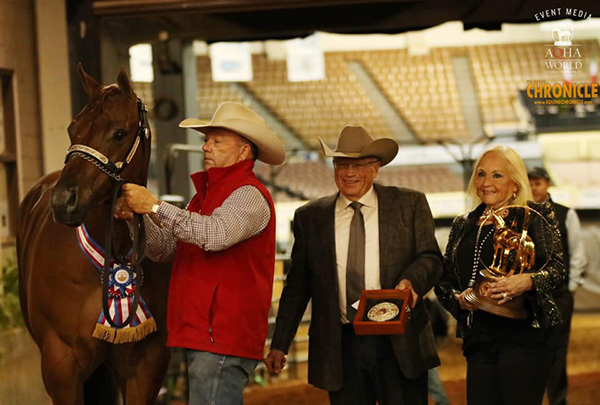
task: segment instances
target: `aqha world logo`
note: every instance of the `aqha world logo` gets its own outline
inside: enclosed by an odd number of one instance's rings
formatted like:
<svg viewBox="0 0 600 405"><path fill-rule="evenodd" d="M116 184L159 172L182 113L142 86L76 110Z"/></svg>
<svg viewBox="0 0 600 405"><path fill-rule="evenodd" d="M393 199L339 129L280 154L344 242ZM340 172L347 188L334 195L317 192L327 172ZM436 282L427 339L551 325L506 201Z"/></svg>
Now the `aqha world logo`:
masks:
<svg viewBox="0 0 600 405"><path fill-rule="evenodd" d="M559 23L552 31L553 44L546 45L544 60L545 65L548 70L559 71L577 71L583 69L583 63L581 51L581 45L573 44L573 29L571 24L567 23Z"/></svg>

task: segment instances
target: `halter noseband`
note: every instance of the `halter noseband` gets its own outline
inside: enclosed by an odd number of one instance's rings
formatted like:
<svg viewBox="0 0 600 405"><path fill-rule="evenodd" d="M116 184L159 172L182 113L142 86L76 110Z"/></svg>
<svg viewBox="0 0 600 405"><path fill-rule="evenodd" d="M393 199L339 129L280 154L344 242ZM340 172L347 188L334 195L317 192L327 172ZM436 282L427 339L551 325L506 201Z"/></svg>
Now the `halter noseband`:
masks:
<svg viewBox="0 0 600 405"><path fill-rule="evenodd" d="M107 156L95 149L83 144L75 144L69 147L66 154L65 165L72 156L79 156L98 167L101 171L118 182L124 181L120 175L126 166L130 163L138 148L141 141L149 138L149 132L147 118L147 107L142 103L141 99L137 98L138 112L138 129L135 140L126 156L125 160L113 163Z"/></svg>

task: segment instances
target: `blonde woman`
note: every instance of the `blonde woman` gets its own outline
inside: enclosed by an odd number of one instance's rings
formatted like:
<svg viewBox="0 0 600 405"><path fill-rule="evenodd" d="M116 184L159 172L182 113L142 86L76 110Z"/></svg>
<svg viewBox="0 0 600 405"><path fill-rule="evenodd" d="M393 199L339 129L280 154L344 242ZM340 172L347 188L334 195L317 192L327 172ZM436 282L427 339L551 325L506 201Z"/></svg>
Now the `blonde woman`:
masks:
<svg viewBox="0 0 600 405"><path fill-rule="evenodd" d="M456 218L453 223L444 259L444 273L435 291L441 303L457 320L457 336L463 337L463 353L467 360L467 399L469 404L542 404L550 362L554 353L547 343L549 329L560 322L560 314L550 294L563 283L565 277L560 240L551 205L531 202L531 193L525 165L519 155L512 148L497 146L483 153L476 164L467 190L474 204L472 210ZM544 216L549 225L543 235L542 219L532 214L529 229L530 238L537 245L534 268L521 274L496 279L489 287L490 298L503 305L516 297L525 296L525 306L528 312L527 319L510 319L480 310L465 298L471 291L483 263L491 263L493 259L494 223L485 222L486 214L492 210L511 224L517 217L516 211L505 208L514 205L529 206ZM553 246L547 250L541 246Z"/></svg>

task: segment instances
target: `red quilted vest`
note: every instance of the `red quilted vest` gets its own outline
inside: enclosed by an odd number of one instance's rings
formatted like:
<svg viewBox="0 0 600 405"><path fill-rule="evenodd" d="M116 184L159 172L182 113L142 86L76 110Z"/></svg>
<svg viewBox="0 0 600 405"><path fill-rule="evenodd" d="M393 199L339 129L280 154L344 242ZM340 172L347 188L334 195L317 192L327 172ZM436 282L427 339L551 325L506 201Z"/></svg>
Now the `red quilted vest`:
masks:
<svg viewBox="0 0 600 405"><path fill-rule="evenodd" d="M168 312L168 346L181 347L246 358L262 359L268 324L268 316L271 303L275 253L275 215L273 201L267 189L255 176L252 170L255 162L246 160L232 166L196 173L191 176L197 192L187 209L208 216L217 208L238 188L247 185L255 186L268 201L271 211L270 221L262 232L223 251L209 252L197 246L180 241L177 247L170 284Z"/></svg>

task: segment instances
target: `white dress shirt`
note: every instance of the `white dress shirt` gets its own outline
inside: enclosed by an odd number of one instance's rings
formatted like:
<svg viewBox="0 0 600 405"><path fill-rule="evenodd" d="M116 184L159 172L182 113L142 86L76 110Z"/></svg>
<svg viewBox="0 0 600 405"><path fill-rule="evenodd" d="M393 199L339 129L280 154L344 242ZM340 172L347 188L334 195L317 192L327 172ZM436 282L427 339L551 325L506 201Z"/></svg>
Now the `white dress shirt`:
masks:
<svg viewBox="0 0 600 405"><path fill-rule="evenodd" d="M378 206L378 198L372 186L369 191L357 201L363 204L361 211L363 215L365 227L365 289L369 290L374 289L381 289L380 280L379 239ZM342 323L346 323L350 322L346 315L346 270L350 232L350 226L354 213L354 209L349 205L353 202L341 194L337 199L335 209L335 244L337 267L339 294L339 305Z"/></svg>
<svg viewBox="0 0 600 405"><path fill-rule="evenodd" d="M568 242L570 259L569 262L569 290L572 292L576 290L583 281L584 272L587 266L587 260L581 231L581 227L579 219L575 211L571 208L567 212L565 223L567 231L567 238Z"/></svg>

